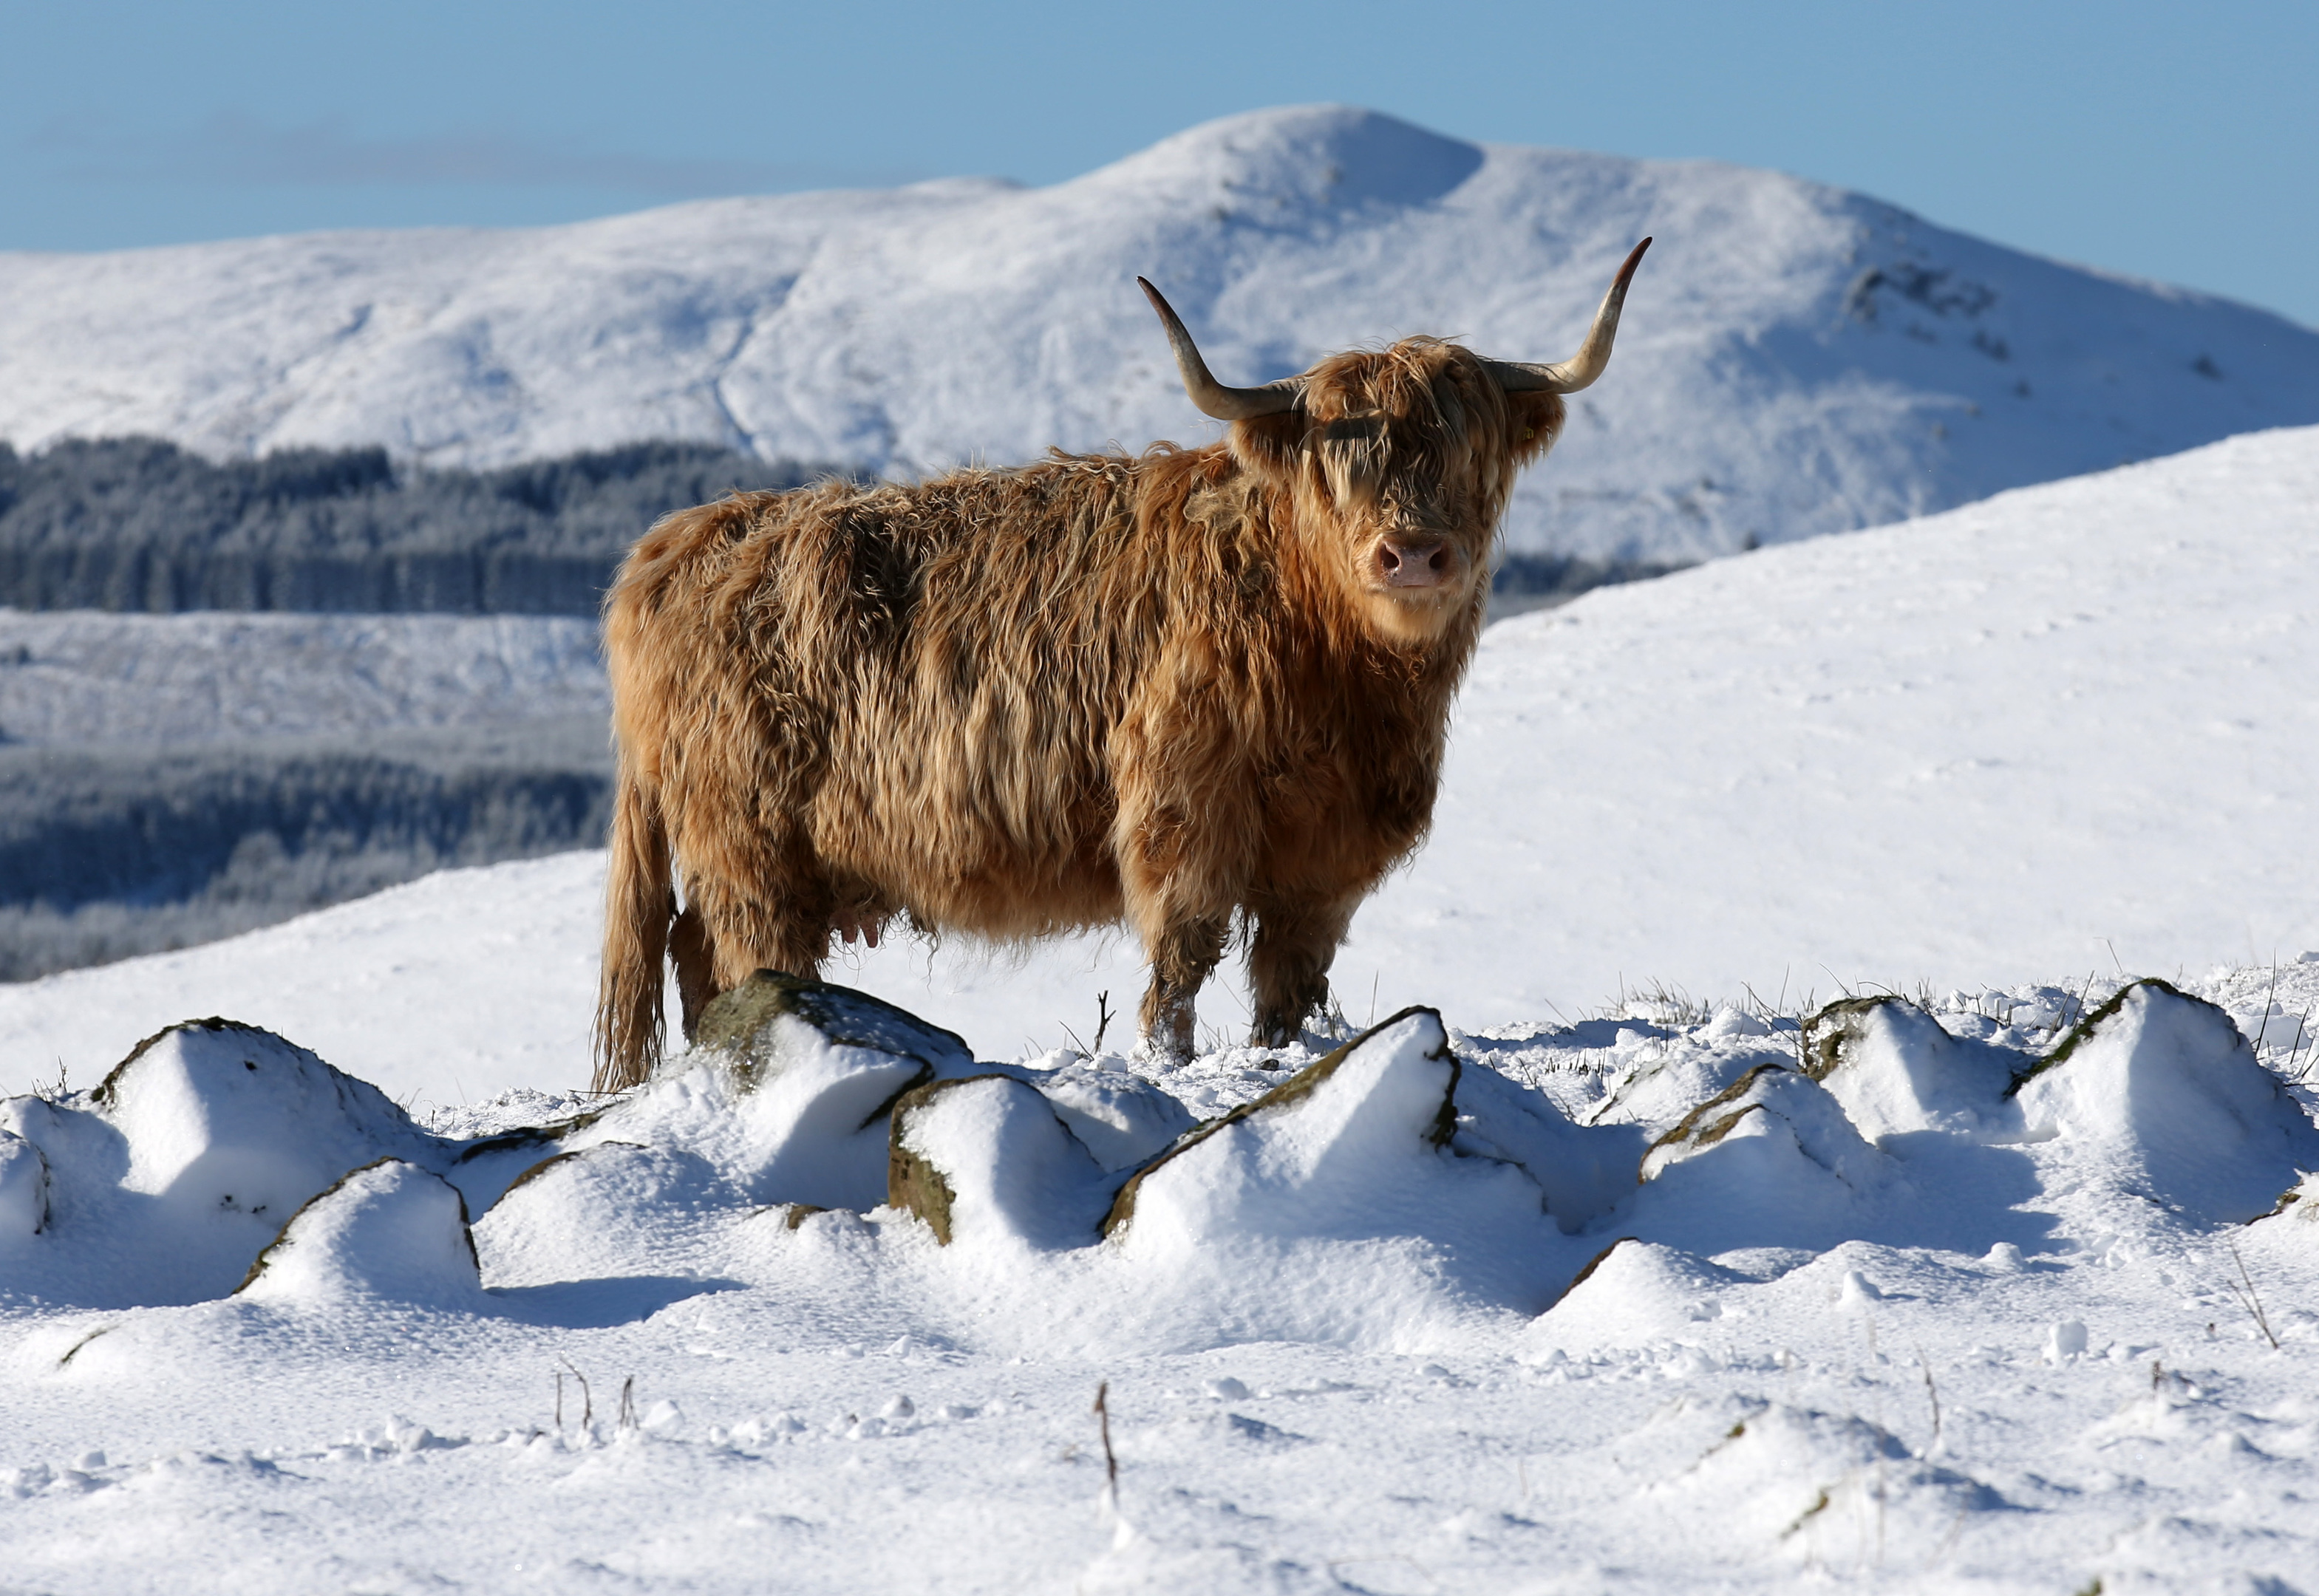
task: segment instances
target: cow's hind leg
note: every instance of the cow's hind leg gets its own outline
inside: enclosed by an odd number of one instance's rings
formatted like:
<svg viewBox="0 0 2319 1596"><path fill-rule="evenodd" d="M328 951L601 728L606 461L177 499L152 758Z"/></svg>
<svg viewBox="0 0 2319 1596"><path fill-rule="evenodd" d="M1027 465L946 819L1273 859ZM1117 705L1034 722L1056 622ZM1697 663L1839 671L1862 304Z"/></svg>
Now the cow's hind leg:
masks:
<svg viewBox="0 0 2319 1596"><path fill-rule="evenodd" d="M828 953L834 894L825 874L808 856L781 859L777 868L760 868L740 885L702 873L688 878L689 915L697 913L701 952L695 962L697 987L687 987L684 963L678 966L681 990L685 991L688 1031L696 1021L695 991L701 1009L718 994L737 987L759 969L772 969L808 978L817 978Z"/></svg>
<svg viewBox="0 0 2319 1596"><path fill-rule="evenodd" d="M1256 915L1257 928L1248 954L1248 971L1254 1009L1251 1044L1279 1049L1299 1040L1304 1020L1325 1008L1329 998L1328 971L1359 899L1356 897L1342 900L1264 906Z"/></svg>
<svg viewBox="0 0 2319 1596"><path fill-rule="evenodd" d="M704 920L698 907L690 906L676 916L670 932L669 954L679 988L684 1037L689 1043L696 1040L701 1014L718 989L714 979L712 950Z"/></svg>
<svg viewBox="0 0 2319 1596"><path fill-rule="evenodd" d="M1227 918L1199 918L1170 925L1146 943L1153 973L1139 1014L1143 1050L1153 1059L1180 1065L1194 1058L1196 996L1222 956L1229 929Z"/></svg>

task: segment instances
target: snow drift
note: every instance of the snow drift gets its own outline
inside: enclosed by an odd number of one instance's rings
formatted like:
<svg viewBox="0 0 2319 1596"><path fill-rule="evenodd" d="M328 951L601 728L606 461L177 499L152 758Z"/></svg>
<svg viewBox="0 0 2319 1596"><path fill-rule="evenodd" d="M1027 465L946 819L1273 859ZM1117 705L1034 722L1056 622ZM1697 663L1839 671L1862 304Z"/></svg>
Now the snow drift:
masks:
<svg viewBox="0 0 2319 1596"><path fill-rule="evenodd" d="M726 199L553 229L335 233L74 257L0 256L0 436L24 448L59 437L150 433L226 456L295 445L378 445L431 463L483 466L644 439L689 439L898 474L1205 432L1183 399L1133 275L1148 274L1169 293L1227 382L1268 381L1346 346L1420 331L1452 336L1500 357L1555 360L1570 352L1616 261L1645 233L1660 240L1637 286L1611 374L1586 395L1550 465L1526 476L1508 520L1515 548L1680 560L1896 518L2268 426L2319 421L2319 335L2253 309L2037 259L1936 228L1879 201L1763 170L1461 142L1360 109L1303 106L1205 123L1102 170L1044 190L964 178L890 191Z"/></svg>

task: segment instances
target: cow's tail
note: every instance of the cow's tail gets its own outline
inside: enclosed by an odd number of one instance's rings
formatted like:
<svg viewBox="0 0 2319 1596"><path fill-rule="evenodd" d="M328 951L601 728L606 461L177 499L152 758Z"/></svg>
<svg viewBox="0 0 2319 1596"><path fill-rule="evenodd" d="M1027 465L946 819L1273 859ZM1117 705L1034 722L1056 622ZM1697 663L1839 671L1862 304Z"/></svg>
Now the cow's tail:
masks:
<svg viewBox="0 0 2319 1596"><path fill-rule="evenodd" d="M658 1059L663 1039L664 966L675 903L669 842L654 796L645 788L624 749L618 757L609 842L604 943L594 1041L596 1063L592 1088L614 1092L642 1083Z"/></svg>

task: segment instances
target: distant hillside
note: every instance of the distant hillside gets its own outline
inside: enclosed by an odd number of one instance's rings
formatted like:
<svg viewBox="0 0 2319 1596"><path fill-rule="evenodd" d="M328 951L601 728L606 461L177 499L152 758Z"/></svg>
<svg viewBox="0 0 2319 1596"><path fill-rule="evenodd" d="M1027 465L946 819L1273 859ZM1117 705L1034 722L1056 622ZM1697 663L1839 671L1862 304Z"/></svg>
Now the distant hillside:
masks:
<svg viewBox="0 0 2319 1596"><path fill-rule="evenodd" d="M600 844L610 798L608 695L591 619L535 617L32 614L0 609L0 982L229 935L442 869Z"/></svg>
<svg viewBox="0 0 2319 1596"><path fill-rule="evenodd" d="M392 459L384 449L302 449L213 462L156 438L63 442L28 456L0 444L0 607L53 609L591 614L625 548L661 514L736 490L791 488L817 473L810 468L699 444L644 444L486 471L432 470Z"/></svg>
<svg viewBox="0 0 2319 1596"><path fill-rule="evenodd" d="M247 740L159 749L148 745L0 747L0 982L216 939L452 866L599 846L609 808L610 765L602 719L591 716L497 727L372 731L359 737Z"/></svg>
<svg viewBox="0 0 2319 1596"><path fill-rule="evenodd" d="M1638 236L1654 234L1610 374L1583 398L1556 457L1525 477L1508 520L1516 552L1674 563L1904 517L2265 427L2319 421L2319 334L2252 308L2040 259L1935 227L1879 201L1768 171L1457 141L1362 110L1306 106L1212 122L1078 180L1039 190L966 178L887 191L733 198L550 229L344 232L83 256L0 255L0 436L28 450L63 438L153 435L224 460L288 448L384 448L394 461L477 471L658 438L902 477L970 459L1023 461L1044 449L1214 436L1183 397L1134 274L1166 287L1228 382L1291 374L1330 350L1419 331L1454 336L1497 356L1545 360L1569 353L1615 264Z"/></svg>
<svg viewBox="0 0 2319 1596"><path fill-rule="evenodd" d="M436 471L392 461L383 449L288 449L249 460L209 461L160 439L68 440L26 456L0 443L0 609L165 613L207 610L382 615L420 613L592 616L626 548L661 515L735 491L792 488L823 473L699 444L639 445L485 472ZM1511 613L1565 600L1596 586L1665 573L1666 563L1520 554L1505 557L1494 575L1498 613Z"/></svg>

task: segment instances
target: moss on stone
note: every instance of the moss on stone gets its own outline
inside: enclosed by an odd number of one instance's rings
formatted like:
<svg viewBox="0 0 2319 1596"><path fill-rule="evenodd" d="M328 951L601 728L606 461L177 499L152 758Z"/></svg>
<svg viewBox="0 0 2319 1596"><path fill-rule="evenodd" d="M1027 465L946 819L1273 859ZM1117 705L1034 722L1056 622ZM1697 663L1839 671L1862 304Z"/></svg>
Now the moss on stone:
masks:
<svg viewBox="0 0 2319 1596"><path fill-rule="evenodd" d="M1755 1066L1730 1087L1692 1109L1678 1123L1647 1147L1641 1168L1647 1170L1652 1154L1689 1142L1699 1150L1712 1146L1724 1138L1756 1105L1719 1114L1715 1112L1742 1099L1765 1073L1787 1073L1787 1067L1774 1062ZM1651 1177L1638 1171L1638 1185Z"/></svg>
<svg viewBox="0 0 2319 1596"><path fill-rule="evenodd" d="M931 1081L907 1088L894 1101L890 1117L888 1199L890 1207L914 1214L931 1228L939 1244L947 1246L952 1238L952 1213L957 1195L940 1170L928 1159L906 1145L905 1139L911 1117L946 1090L979 1081L1014 1078L990 1073L961 1078Z"/></svg>
<svg viewBox="0 0 2319 1596"><path fill-rule="evenodd" d="M2078 1022L2048 1055L2014 1076L2003 1096L2009 1101L2029 1082L2063 1063L2109 1019L2120 1012L2132 994L2139 989L2147 988L2208 1008L2216 1006L2184 993L2170 983L2158 978L2142 978L2126 984Z"/></svg>
<svg viewBox="0 0 2319 1596"><path fill-rule="evenodd" d="M1802 1072L1814 1081L1825 1081L1844 1061L1845 1045L1864 1035L1864 1020L1877 1009L1893 1005L1910 1009L1917 1006L1892 994L1840 999L1825 1005L1804 1022Z"/></svg>

